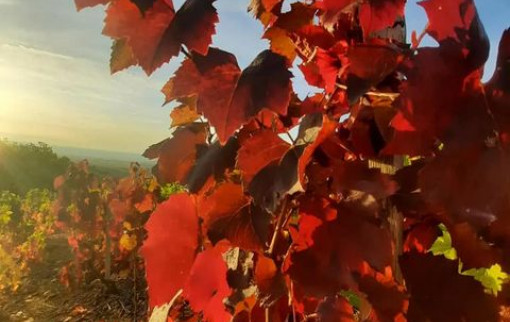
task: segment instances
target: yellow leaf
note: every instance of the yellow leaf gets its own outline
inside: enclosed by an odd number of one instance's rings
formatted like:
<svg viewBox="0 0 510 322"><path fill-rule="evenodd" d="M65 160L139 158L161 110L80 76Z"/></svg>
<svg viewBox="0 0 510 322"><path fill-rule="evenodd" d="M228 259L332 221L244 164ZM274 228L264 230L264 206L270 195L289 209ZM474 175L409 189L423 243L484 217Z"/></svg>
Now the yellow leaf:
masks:
<svg viewBox="0 0 510 322"><path fill-rule="evenodd" d="M120 40L115 40L112 46L112 52L110 62L110 69L112 74L122 70L136 64L136 60L134 57L132 49L124 38Z"/></svg>
<svg viewBox="0 0 510 322"><path fill-rule="evenodd" d="M272 51L286 57L291 62L293 62L297 55L295 49L294 43L292 41L288 36L287 32L283 29L276 27L270 27L265 33L263 37L264 38L269 40Z"/></svg>
<svg viewBox="0 0 510 322"><path fill-rule="evenodd" d="M188 124L193 122L199 118L200 114L197 113L196 108L197 96L191 96L183 98L179 99L182 104L178 106L173 109L170 115L172 120L171 127L174 127Z"/></svg>
<svg viewBox="0 0 510 322"><path fill-rule="evenodd" d="M125 250L130 251L137 247L137 239L136 235L130 235L126 233L124 233L120 239L119 244L120 244L120 248Z"/></svg>
<svg viewBox="0 0 510 322"><path fill-rule="evenodd" d="M132 230L132 226L131 223L126 221L126 222L123 223L123 227L125 230L130 231Z"/></svg>

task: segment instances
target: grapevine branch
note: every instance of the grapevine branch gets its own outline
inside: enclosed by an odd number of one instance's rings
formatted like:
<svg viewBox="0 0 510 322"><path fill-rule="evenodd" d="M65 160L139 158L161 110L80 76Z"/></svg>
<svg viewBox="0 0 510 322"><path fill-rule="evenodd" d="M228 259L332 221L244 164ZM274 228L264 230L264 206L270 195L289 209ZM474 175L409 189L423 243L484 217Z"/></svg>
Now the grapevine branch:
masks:
<svg viewBox="0 0 510 322"><path fill-rule="evenodd" d="M281 207L281 209L279 212L277 221L274 232L272 236L271 242L267 252L269 256L273 257L274 250L282 229L286 220L286 217L290 214L290 210L288 208L288 200L289 199L285 198Z"/></svg>

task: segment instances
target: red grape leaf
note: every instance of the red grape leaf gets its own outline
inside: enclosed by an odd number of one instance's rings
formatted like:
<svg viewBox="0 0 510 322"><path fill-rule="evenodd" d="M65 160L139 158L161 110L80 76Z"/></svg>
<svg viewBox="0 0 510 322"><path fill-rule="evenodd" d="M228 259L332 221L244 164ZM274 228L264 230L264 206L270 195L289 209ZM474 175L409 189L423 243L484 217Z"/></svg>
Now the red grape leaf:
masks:
<svg viewBox="0 0 510 322"><path fill-rule="evenodd" d="M199 215L204 221L204 227L210 240L215 243L223 239L229 240L233 246L256 251L263 249L268 234L269 216L260 209L250 206L250 198L244 194L241 185L229 182L227 182L200 196L198 203Z"/></svg>
<svg viewBox="0 0 510 322"><path fill-rule="evenodd" d="M490 267L498 263L502 263L503 256L502 249L490 244L480 237L473 227L468 223L459 223L461 224L447 225L447 227L452 239L452 245L456 250L457 254L462 262L464 271L471 268Z"/></svg>
<svg viewBox="0 0 510 322"><path fill-rule="evenodd" d="M241 147L238 152L237 161L237 166L241 172L243 183L246 187L248 187L254 176L265 167L276 160L280 160L289 149L290 145L284 141L275 133L269 130L262 130L241 143Z"/></svg>
<svg viewBox="0 0 510 322"><path fill-rule="evenodd" d="M304 26L312 24L314 16L316 9L311 6L301 2L296 2L291 4L291 9L288 11L278 16L278 19L274 22L274 26L283 29L287 31L296 31Z"/></svg>
<svg viewBox="0 0 510 322"><path fill-rule="evenodd" d="M507 107L510 106L510 62L510 29L506 29L503 34L499 46L499 51L494 74L486 88L488 95L488 99L492 108L492 110L498 122L501 142L507 147L510 143L510 109Z"/></svg>
<svg viewBox="0 0 510 322"><path fill-rule="evenodd" d="M387 76L395 70L399 63L403 60L403 56L400 50L396 47L390 45L372 44L363 44L349 47L347 55L349 60L349 72L362 79L369 81L373 86L380 82Z"/></svg>
<svg viewBox="0 0 510 322"><path fill-rule="evenodd" d="M271 27L267 29L262 38L268 39L270 42L270 47L272 52L282 55L288 59L289 64L292 64L297 55L294 41L291 34L301 28L312 23L316 9L310 6L300 2L291 3L291 10L280 15Z"/></svg>
<svg viewBox="0 0 510 322"><path fill-rule="evenodd" d="M354 314L354 310L352 306L346 298L342 296L338 295L336 296L329 296L321 302L317 308L317 314L319 317L319 321L330 322L352 322L356 321Z"/></svg>
<svg viewBox="0 0 510 322"><path fill-rule="evenodd" d="M144 156L149 157L153 157L157 155L158 159L157 170L157 175L159 180L164 183L170 183L175 182L186 183L187 176L195 164L197 157L199 147L206 144L207 135L207 131L204 125L197 123L193 123L188 126L179 128L174 132L172 137L150 147L144 152Z"/></svg>
<svg viewBox="0 0 510 322"><path fill-rule="evenodd" d="M190 60L186 61L167 85L164 90L167 96L167 101L180 96L198 93L197 110L205 116L215 128L221 143L225 143L230 136L240 127L260 112L263 108L267 108L281 115L286 115L292 92L290 79L292 75L287 69L284 57L273 53L269 51L265 51L258 55L254 62L240 74L235 57L229 53L218 50L211 50L208 56L202 57L197 55L192 58L197 66L193 66Z"/></svg>
<svg viewBox="0 0 510 322"><path fill-rule="evenodd" d="M347 93L349 100L352 105L356 101L372 87L378 84L392 74L404 58L402 51L397 46L380 41L373 40L372 43L350 46L347 54L349 62L349 74L347 80L347 84L348 88Z"/></svg>
<svg viewBox="0 0 510 322"><path fill-rule="evenodd" d="M144 213L151 212L154 208L155 203L154 196L152 193L146 193L141 200L134 204L135 207L138 212L143 214Z"/></svg>
<svg viewBox="0 0 510 322"><path fill-rule="evenodd" d="M112 0L75 0L75 3L77 10L81 10L87 7L91 7L95 6L100 5L100 4L105 5L111 1Z"/></svg>
<svg viewBox="0 0 510 322"><path fill-rule="evenodd" d="M405 314L408 308L408 297L403 286L397 284L389 267L382 273L377 272L372 269L365 263L362 274L358 281L359 285L359 290L367 295L367 299L373 307L369 320L382 322L387 321L406 321Z"/></svg>
<svg viewBox="0 0 510 322"><path fill-rule="evenodd" d="M110 200L108 204L108 207L110 211L113 216L114 223L116 224L121 223L124 221L128 214L130 214L133 210L132 205L128 202L124 200L121 200L117 198L113 198L115 199Z"/></svg>
<svg viewBox="0 0 510 322"><path fill-rule="evenodd" d="M319 0L315 2L315 6L323 11L332 11L337 12L342 10L350 4L356 2L356 0Z"/></svg>
<svg viewBox="0 0 510 322"><path fill-rule="evenodd" d="M468 30L476 14L476 10L472 0L424 0L417 3L420 5L426 10L429 21L429 25L427 29L428 33L439 42L449 38L458 39L457 30L459 29Z"/></svg>
<svg viewBox="0 0 510 322"><path fill-rule="evenodd" d="M327 93L332 93L336 88L337 79L342 70L343 66L347 66L348 61L346 58L347 51L348 49L345 43L339 41L335 46L328 50L318 49L316 54L315 63L322 78L324 83L324 88Z"/></svg>
<svg viewBox="0 0 510 322"><path fill-rule="evenodd" d="M235 165L237 153L239 146L238 138L231 137L223 147L218 141L213 144L208 146L207 150L201 154L194 167L188 177L187 182L190 192L195 193L199 191L211 176L214 176L214 179L219 182L225 179L226 172L233 169Z"/></svg>
<svg viewBox="0 0 510 322"><path fill-rule="evenodd" d="M205 55L212 40L212 36L215 32L215 25L218 21L216 10L212 5L213 0L202 1L198 0L187 0L179 10L175 12L171 3L164 0L156 0L152 6L142 15L138 7L129 0L116 0L109 5L103 33L115 39L125 39L128 45L132 48L133 54L139 64L149 75L160 66L179 54L181 45L186 45L189 49Z"/></svg>
<svg viewBox="0 0 510 322"><path fill-rule="evenodd" d="M202 76L196 66L192 59L185 59L174 75L164 86L161 91L165 96L165 104L177 99L195 95L200 93L200 84ZM213 48L210 48L209 54L213 53Z"/></svg>
<svg viewBox="0 0 510 322"><path fill-rule="evenodd" d="M172 120L171 127L175 127L185 125L192 123L197 120L200 116L196 110L196 100L197 102L196 96L192 96L179 99L180 105L175 107L170 114Z"/></svg>
<svg viewBox="0 0 510 322"><path fill-rule="evenodd" d="M407 61L403 70L407 80L401 87L401 95L398 101L401 114L422 137L421 142L429 142L438 137L443 140L442 136L453 121L458 122L460 127L477 126L477 131L487 120L483 122L460 125L460 122L470 121L466 117L477 118L470 114L477 113L486 119L486 107L482 97L481 76L478 70L487 59L489 51L489 41L471 0L465 0L462 7L466 10L462 10L458 7L450 10L456 10L469 15L469 11L473 11L473 18L467 24L465 29L456 28L457 40L442 41L439 48L420 48L416 54ZM440 11L447 11L450 4L459 2L455 0L450 2ZM459 117L465 111L470 112L465 116ZM438 5L442 3L435 0L430 0ZM448 24L448 20L443 22Z"/></svg>
<svg viewBox="0 0 510 322"><path fill-rule="evenodd" d="M209 121L211 125L215 127L221 143L225 143L232 133L245 122L243 121L233 123L232 115L236 115L244 113L242 110L235 110L235 108L243 108L243 106L230 107L231 99L241 74L234 55L215 48L211 48L206 56L194 54L191 59L185 60L182 65L168 82L163 89L167 102L177 98L194 94L198 94L197 111L205 116ZM225 127L229 127L229 132L225 131Z"/></svg>
<svg viewBox="0 0 510 322"><path fill-rule="evenodd" d="M371 0L368 2L364 2L359 9L359 18L365 37L366 38L374 32L393 26L398 17L404 16L404 12L406 0Z"/></svg>
<svg viewBox="0 0 510 322"><path fill-rule="evenodd" d="M393 136L380 153L382 155L407 155L411 157L418 156L426 156L431 155L435 147L435 139L421 132L415 131L394 131Z"/></svg>
<svg viewBox="0 0 510 322"><path fill-rule="evenodd" d="M223 300L231 294L231 290L227 282L227 266L223 259L221 252L217 249L212 248L198 254L192 267L183 289L183 296L188 300L191 307L195 312L203 312L205 321L218 322L226 322L230 321L232 317L223 304Z"/></svg>
<svg viewBox="0 0 510 322"><path fill-rule="evenodd" d="M412 227L406 234L406 235L403 247L403 252L408 252L415 251L419 253L427 253L430 249L439 236L438 222L428 222L420 223Z"/></svg>
<svg viewBox="0 0 510 322"><path fill-rule="evenodd" d="M325 88L326 84L326 83L319 68L319 67L316 62L312 61L308 62L304 62L298 66L308 84L319 88ZM336 80L336 75L335 77L335 82Z"/></svg>
<svg viewBox="0 0 510 322"><path fill-rule="evenodd" d="M322 121L322 125L314 140L307 145L303 153L299 159L298 164L298 168L299 180L304 187L307 181L305 172L307 165L311 162L313 154L318 147L325 141L335 134L335 132L338 127L339 123L335 121L330 119L328 116L324 115ZM300 124L303 125L303 122ZM316 114L319 115L323 114Z"/></svg>
<svg viewBox="0 0 510 322"><path fill-rule="evenodd" d="M131 47L134 56L140 66L145 70L147 74L151 74L160 65L156 65L155 57L163 35L166 29L174 18L174 11L173 7L163 0L157 0L152 7L143 16L137 6L129 0L116 0L108 6L103 33L115 39L125 39L126 43Z"/></svg>
<svg viewBox="0 0 510 322"><path fill-rule="evenodd" d="M212 41L212 37L215 33L215 24L219 21L216 9L212 5L215 0L187 0L176 13L174 19L164 34L155 57L158 66L167 61L173 56L177 55L180 49L180 44L184 44L190 50L197 52L198 54L205 55L208 53L208 48Z"/></svg>
<svg viewBox="0 0 510 322"><path fill-rule="evenodd" d="M217 187L211 192L209 192L200 197L198 203L199 215L204 221L206 229L219 219L226 217L232 217L244 207L250 204L250 198L246 195L244 193L241 185L229 182L225 182Z"/></svg>
<svg viewBox="0 0 510 322"><path fill-rule="evenodd" d="M204 221L204 227L210 240L215 243L223 239L229 240L233 246L256 251L263 249L268 234L269 216L259 209L250 206L250 198L244 194L242 187L238 184L226 182L201 196L198 203L198 211L200 216Z"/></svg>
<svg viewBox="0 0 510 322"><path fill-rule="evenodd" d="M254 280L256 284L261 304L270 304L287 293L284 277L279 269L273 259L260 254L257 257L254 274Z"/></svg>
<svg viewBox="0 0 510 322"><path fill-rule="evenodd" d="M132 2L139 8L140 12L144 14L147 10L151 8L157 0L129 0ZM170 0L166 0L164 1L168 1Z"/></svg>
<svg viewBox="0 0 510 322"><path fill-rule="evenodd" d="M217 220L209 226L208 235L209 238L214 244L223 239L230 241L233 246L246 250L255 251L263 251L268 241L271 218L270 214L257 206L250 205L244 207L237 213L231 217L224 217Z"/></svg>
<svg viewBox="0 0 510 322"><path fill-rule="evenodd" d="M311 46L317 46L323 49L328 49L334 46L336 41L333 35L329 32L322 26L312 25L307 25L300 28L299 30L295 31L296 36L300 39L305 41Z"/></svg>
<svg viewBox="0 0 510 322"><path fill-rule="evenodd" d="M362 106L358 112L351 128L350 139L355 150L355 152L359 154L363 157L377 157L381 151L385 146L386 143L384 135L385 129L381 128L380 124L378 124L375 112L383 108L374 108L371 106Z"/></svg>
<svg viewBox="0 0 510 322"><path fill-rule="evenodd" d="M494 297L485 293L481 284L470 276L466 276L458 274L458 262L449 260L441 256L434 256L430 254L421 254L414 252L402 255L400 263L410 297L407 318L412 321L498 321L499 308Z"/></svg>
<svg viewBox="0 0 510 322"><path fill-rule="evenodd" d="M253 198L255 204L270 212L274 212L280 202L285 196L303 190L299 181L298 174L298 161L300 156L303 152L305 146L301 145L291 148L280 160L275 161L264 168L256 174L248 187L248 191Z"/></svg>
<svg viewBox="0 0 510 322"><path fill-rule="evenodd" d="M356 321L354 315L354 311L352 306L347 300L347 299L341 296L331 296L333 297L328 297L318 305L317 312L320 321L327 322L352 322Z"/></svg>
<svg viewBox="0 0 510 322"><path fill-rule="evenodd" d="M222 113L221 122L212 123L216 129L221 142L225 142L228 137L244 124L248 123L251 118L255 116L264 108L271 110L281 115L286 115L288 106L291 100L292 86L290 79L293 74L286 68L286 58L267 50L259 54L254 60L242 73L237 82L236 88L231 97L230 103L223 109Z"/></svg>
<svg viewBox="0 0 510 322"><path fill-rule="evenodd" d="M455 220L461 222L466 221L476 227L486 227L499 217L507 217L506 209L508 197L507 192L510 188L510 181L509 156L504 153L497 148L488 148L475 142L472 147L464 148L459 151L451 149L447 146L440 155L426 165L419 173L419 186L425 199L433 209L445 211ZM463 136L463 142L467 139Z"/></svg>
<svg viewBox="0 0 510 322"><path fill-rule="evenodd" d="M377 199L381 199L386 198L394 194L398 189L398 185L389 175L382 173L380 169L374 168L370 168L366 162L359 161L347 162L339 162L331 164L331 188L338 193L342 193L346 190L352 190L361 191L370 194Z"/></svg>
<svg viewBox="0 0 510 322"><path fill-rule="evenodd" d="M421 48L412 60L411 67L406 74L408 80L403 86L401 96L398 101L400 111L405 119L418 131L425 137L428 136L434 138L443 134L444 130L450 125L454 116L462 105L460 102L464 79L467 74L465 70L464 56L461 52L444 47L438 48Z"/></svg>
<svg viewBox="0 0 510 322"><path fill-rule="evenodd" d="M382 271L392 263L393 253L392 240L388 230L372 222L356 208L343 204L336 208L332 206L317 206L317 202L312 199L301 203L298 238L287 258L288 273L293 280L302 287L306 294L316 296L332 295L346 287L355 286L352 273L362 268L365 261L377 270Z"/></svg>
<svg viewBox="0 0 510 322"><path fill-rule="evenodd" d="M193 198L186 193L170 195L168 200L158 205L155 211L150 217L145 226L149 236L143 244L141 251L146 263L146 270L150 307L159 306L169 302L179 290L184 287L184 283L192 267L198 245L198 218Z"/></svg>

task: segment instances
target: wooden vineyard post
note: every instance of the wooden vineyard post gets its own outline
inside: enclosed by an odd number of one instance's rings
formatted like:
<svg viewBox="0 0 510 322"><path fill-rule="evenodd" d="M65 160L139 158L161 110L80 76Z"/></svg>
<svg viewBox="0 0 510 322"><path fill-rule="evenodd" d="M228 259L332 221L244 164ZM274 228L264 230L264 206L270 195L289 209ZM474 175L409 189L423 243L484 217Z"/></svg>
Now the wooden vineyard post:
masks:
<svg viewBox="0 0 510 322"><path fill-rule="evenodd" d="M395 255L392 269L393 269L395 280L401 283L403 280L402 274L398 262L398 257L402 254L403 248L403 219L402 215L388 199L383 202L383 216L386 217L390 226L390 230L395 247ZM378 168L382 173L391 175L403 167L403 163L404 157L400 156L396 157L392 157L369 160L369 168Z"/></svg>
<svg viewBox="0 0 510 322"><path fill-rule="evenodd" d="M112 256L111 251L111 238L109 232L110 227L111 213L109 209L108 205L106 201L103 201L103 209L104 217L105 225L104 223L105 245L105 280L109 280L111 276L111 265L112 259L111 261Z"/></svg>
<svg viewBox="0 0 510 322"><path fill-rule="evenodd" d="M394 205L392 205L390 200L385 200L383 204L383 215L387 218L395 247L395 255L393 265L393 269L395 280L401 283L403 282L402 273L399 266L398 257L402 254L403 248L403 218ZM382 173L392 175L404 166L404 156L394 156L369 160L369 168L378 168ZM401 16L395 21L394 26L376 33L375 36L381 38L390 39L396 43L405 44L406 42L406 28L405 17Z"/></svg>

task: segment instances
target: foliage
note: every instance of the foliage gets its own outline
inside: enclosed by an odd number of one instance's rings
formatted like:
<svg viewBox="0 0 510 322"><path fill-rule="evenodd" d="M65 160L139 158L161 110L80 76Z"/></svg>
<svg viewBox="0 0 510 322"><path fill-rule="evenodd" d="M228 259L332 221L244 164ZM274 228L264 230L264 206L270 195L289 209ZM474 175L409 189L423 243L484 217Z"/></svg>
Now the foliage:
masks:
<svg viewBox="0 0 510 322"><path fill-rule="evenodd" d="M480 80L490 47L473 0L421 0L430 22L422 34L413 34L410 45L405 42L403 23L406 0L321 0L292 2L289 11L283 11L282 0L251 0L250 10L262 24L271 48L260 53L248 67L240 68L234 55L210 45L219 17L212 0L186 0L180 8L174 8L171 0L76 0L78 8L107 4L104 34L114 39L111 61L112 73L136 64L149 74L182 52L185 60L162 89L166 101L179 103L172 115L172 136L148 148L144 156L159 160L154 170L160 185L177 182L187 188L160 204L146 224L148 238L142 249L145 258L151 308L167 305L171 319L185 320L193 316L210 321L246 320L261 321L309 320L374 321L504 321L510 305L507 284L495 295L510 268L510 203L509 88L510 30L504 32L500 45L496 71L488 84ZM310 86L320 88L323 92L301 99L293 92L291 66L297 66ZM437 48L419 47L425 33L439 42ZM361 303L357 309L341 294L355 294ZM433 253L459 258L467 274L459 274L459 263ZM441 222L449 234L436 228ZM492 290L490 295L476 279Z"/></svg>
<svg viewBox="0 0 510 322"><path fill-rule="evenodd" d="M76 286L84 282L89 282L95 279L110 279L113 273L118 277L124 277L134 270L140 270L136 254L144 235L140 228L147 219L147 214L153 210L155 199L152 193L156 187L154 182L148 174L135 163L131 165L129 177L120 179L106 178L100 179L90 172L86 161L70 165L65 174L55 178L55 188L58 194L52 208L57 217L57 227L65 234L74 255L74 260L61 270L61 281L69 286Z"/></svg>
<svg viewBox="0 0 510 322"><path fill-rule="evenodd" d="M457 253L455 249L452 245L451 235L450 235L445 226L442 224L438 227L440 227L442 234L443 235L438 237L429 250L433 253L432 254L436 256L441 255L450 260L457 260Z"/></svg>
<svg viewBox="0 0 510 322"><path fill-rule="evenodd" d="M489 292L494 295L496 295L503 290L503 284L507 282L509 277L507 273L503 272L501 267L498 263L488 268L482 268L476 269L474 268L461 273L464 275L472 276L478 281L485 287L487 292Z"/></svg>
<svg viewBox="0 0 510 322"><path fill-rule="evenodd" d="M160 198L164 200L167 200L171 195L185 191L185 187L179 184L174 182L175 183L168 183L160 188Z"/></svg>
<svg viewBox="0 0 510 322"><path fill-rule="evenodd" d="M508 274L502 271L502 267L498 264L493 265L488 268L472 268L463 272L463 265L461 260L459 260L459 266L458 270L461 275L471 276L478 281L484 286L486 292L496 295L503 289L503 284L507 282L509 277ZM443 256L450 260L458 260L456 249L452 245L452 238L446 227L440 223L439 227L442 233L432 245L429 251L436 256Z"/></svg>
<svg viewBox="0 0 510 322"><path fill-rule="evenodd" d="M9 288L16 290L21 282L21 278L27 273L31 262L41 260L46 243L46 239L54 232L54 228L55 219L51 211L51 202L54 196L49 190L31 189L23 197L7 191L0 192L0 289Z"/></svg>
<svg viewBox="0 0 510 322"><path fill-rule="evenodd" d="M23 195L31 189L37 188L42 189L51 189L54 177L65 171L70 162L69 158L63 157L58 157L53 151L51 147L43 143L33 144L27 144L15 143L0 139L0 190L7 190L17 194Z"/></svg>

